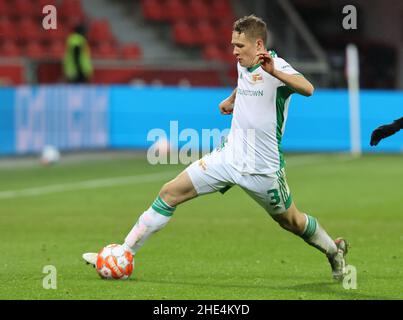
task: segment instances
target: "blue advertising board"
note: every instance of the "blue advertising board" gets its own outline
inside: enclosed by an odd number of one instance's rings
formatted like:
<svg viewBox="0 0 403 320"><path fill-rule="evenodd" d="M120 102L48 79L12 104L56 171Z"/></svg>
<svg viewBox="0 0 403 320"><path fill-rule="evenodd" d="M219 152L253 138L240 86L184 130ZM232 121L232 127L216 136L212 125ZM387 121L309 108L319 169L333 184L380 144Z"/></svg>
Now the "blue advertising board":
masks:
<svg viewBox="0 0 403 320"><path fill-rule="evenodd" d="M186 88L164 87L102 86L25 86L0 89L0 154L6 155L34 153L38 152L46 145L53 145L63 150L72 150L112 148L131 148L142 149L150 147L160 133L165 133L167 138L175 139L178 146L196 142L204 149L217 145L221 136L226 134L231 124L232 116L224 116L219 113L218 104L231 93L232 88ZM350 122L348 94L346 90L316 90L311 98L294 94L291 99L285 132L282 144L284 151L309 152L348 152L350 148ZM393 91L370 91L364 90L360 92L361 136L361 143L363 152L403 152L403 138L401 132L384 140L376 147L369 147L370 135L373 129L403 116L403 92Z"/></svg>

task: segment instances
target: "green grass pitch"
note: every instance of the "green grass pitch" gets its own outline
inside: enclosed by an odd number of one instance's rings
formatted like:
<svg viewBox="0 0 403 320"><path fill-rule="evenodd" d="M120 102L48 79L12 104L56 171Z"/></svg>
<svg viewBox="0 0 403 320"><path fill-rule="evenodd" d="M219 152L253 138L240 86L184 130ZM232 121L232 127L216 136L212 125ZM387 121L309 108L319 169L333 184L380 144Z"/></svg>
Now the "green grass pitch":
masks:
<svg viewBox="0 0 403 320"><path fill-rule="evenodd" d="M218 193L197 198L180 206L166 228L152 237L135 257L135 268L132 278L126 281L106 281L99 278L94 269L84 264L80 257L83 252L98 250L109 243L121 243L137 218L154 200L162 184L182 170L184 165L149 165L144 157L128 154L80 161L63 161L54 167L46 168L35 165L8 167L0 166L0 299L403 299L403 171L401 155L367 155L359 159L344 155L286 155L287 167L287 179L297 206L302 210L316 217L332 237L342 236L349 240L351 248L346 261L357 269L357 289L347 290L331 279L330 268L324 255L297 237L283 230L251 199L238 187L233 188L224 195ZM139 179L96 188L89 186L57 192L46 192L56 185L99 179L109 179L139 175ZM43 268L48 264L57 268L57 289L43 289ZM144 175L165 173L159 178L144 180ZM39 188L50 186L44 193L34 193Z"/></svg>

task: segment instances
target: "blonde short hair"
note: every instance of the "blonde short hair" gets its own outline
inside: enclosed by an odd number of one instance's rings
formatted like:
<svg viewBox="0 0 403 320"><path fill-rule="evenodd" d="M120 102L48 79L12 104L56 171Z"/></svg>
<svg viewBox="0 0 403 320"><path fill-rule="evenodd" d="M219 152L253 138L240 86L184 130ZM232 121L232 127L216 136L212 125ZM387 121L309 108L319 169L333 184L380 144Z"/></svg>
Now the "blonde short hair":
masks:
<svg viewBox="0 0 403 320"><path fill-rule="evenodd" d="M233 27L233 31L240 33L244 33L246 37L252 40L262 39L265 46L267 42L267 27L265 22L260 18L254 15L248 15L250 16L245 16L235 21Z"/></svg>

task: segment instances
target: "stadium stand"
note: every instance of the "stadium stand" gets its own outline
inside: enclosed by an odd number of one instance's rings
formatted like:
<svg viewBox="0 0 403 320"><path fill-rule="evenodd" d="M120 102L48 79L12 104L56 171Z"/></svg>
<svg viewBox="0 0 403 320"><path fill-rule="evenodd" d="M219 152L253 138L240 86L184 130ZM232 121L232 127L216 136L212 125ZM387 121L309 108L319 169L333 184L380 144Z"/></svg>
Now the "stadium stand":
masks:
<svg viewBox="0 0 403 320"><path fill-rule="evenodd" d="M159 70L167 68L165 61L170 61L169 68L185 73L192 68L191 64L199 64L194 70L199 71L209 66L210 77L205 77L206 82L182 77L192 85L199 84L210 86L216 85L216 79L220 79L219 85L233 85L236 78L233 68L235 62L229 42L232 32L232 25L236 17L249 13L246 9L254 6L258 1L251 0L250 6L244 2L233 0L123 0L119 1L105 0L84 1L76 0L0 0L0 76L2 83L21 84L23 79L33 83L50 83L63 81L60 73L67 35L78 22L85 21L88 27L88 38L95 69L101 66L102 71L99 76L93 78L92 83L111 83L111 79L120 83L132 82L126 74L142 75L136 71L148 69L147 74L154 72L155 78L160 81ZM363 28L354 33L339 33L339 23L326 23L341 18L337 0L329 8L324 4L301 0L288 0L269 4L260 0L260 5L265 4L266 17L274 40L274 49L284 56L296 67L322 86L345 87L344 64L345 45L349 42L357 43L367 66L362 73L362 86L372 88L393 87L403 82L402 71L398 74L394 71L402 58L392 40L385 44L382 38L370 39ZM44 30L41 23L44 16L41 9L48 4L56 6L58 14L58 26L56 30ZM290 19L293 14L288 13L283 3L293 4L293 9L301 18L295 26ZM31 76L5 76L3 70L22 70ZM368 13L374 15L376 10L367 6L365 1L359 1L359 6L367 9ZM317 40L315 45L307 45L307 36ZM306 24L305 38L298 33ZM48 75L39 74L45 69ZM378 59L380 53L385 59ZM397 41L397 33L392 37ZM125 67L129 72L121 72ZM369 28L376 29L374 24Z"/></svg>
<svg viewBox="0 0 403 320"><path fill-rule="evenodd" d="M14 40L13 40L8 39L3 41L3 44L0 49L0 55L7 57L18 57L22 55L22 51L20 47L21 46L18 46Z"/></svg>
<svg viewBox="0 0 403 320"><path fill-rule="evenodd" d="M213 60L224 62L228 62L227 56L227 51L228 41L231 37L232 29L232 24L235 19L235 15L229 1L225 0L141 0L143 13L145 18L155 22L167 22L171 24L172 30L172 37L176 44L186 47L201 47L202 56L209 60ZM216 45L213 50L220 52L213 53L211 45ZM234 63L232 58L231 63ZM213 54L214 58L211 58Z"/></svg>
<svg viewBox="0 0 403 320"><path fill-rule="evenodd" d="M135 44L126 44L121 46L121 57L124 59L138 59L142 56L142 52L141 47Z"/></svg>
<svg viewBox="0 0 403 320"><path fill-rule="evenodd" d="M27 58L36 63L38 68L37 82L57 82L62 81L60 65L64 55L66 39L73 26L82 21L89 21L89 31L88 35L93 59L114 59L139 60L142 56L142 50L136 43L122 44L118 43L111 30L109 21L105 19L95 19L88 16L83 8L80 0L18 0L14 1L8 0L0 0L0 58ZM20 60L16 66L8 59L6 68L1 63L2 71L0 75L4 83L15 84L21 84L24 77L14 75L8 70L16 70L20 71L24 64ZM43 30L42 25L43 15L42 10L45 5L55 5L58 13L58 22L57 29ZM46 70L49 74L45 76L42 70Z"/></svg>
<svg viewBox="0 0 403 320"><path fill-rule="evenodd" d="M63 81L61 64L64 54L66 38L74 25L81 21L88 21L88 36L92 56L95 61L106 60L140 61L143 55L143 49L136 43L120 43L113 33L110 23L107 18L99 19L92 17L84 9L80 0L55 0L51 1L43 0L18 0L14 2L10 0L0 0L0 57L27 58L36 63L36 82L41 83L53 83ZM142 2L145 17L151 21L170 23L177 43L186 46L202 46L216 39L214 28L208 20L208 7L204 1L194 1L196 2L172 0L164 1L148 0ZM94 83L127 83L139 75L145 75L146 81L151 82L157 78L165 84L177 84L166 75L155 70L130 66L121 67L114 64L107 66L103 63L99 71L95 70ZM42 7L49 4L56 5L58 12L58 28L54 30L45 30L41 27ZM218 72L206 71L197 71L201 78L192 80L192 85L220 85ZM6 82L13 84L22 84L23 77L11 76ZM178 79L189 77L190 71L179 71ZM195 31L206 36L196 38ZM16 67L19 71L23 63Z"/></svg>
<svg viewBox="0 0 403 320"><path fill-rule="evenodd" d="M141 76L148 83L160 83L174 85L181 81L195 85L217 86L223 84L221 71L203 68L187 68L175 67L172 73L175 77L168 77L169 70L162 71L158 69L131 63L136 62L141 62L144 54L143 49L137 42L121 42L112 29L111 24L116 23L116 19L101 18L93 15L93 11L84 7L82 0L0 0L0 57L24 59L12 66L10 60L5 61L10 70L17 70L23 74L28 70L21 72L21 68L34 67L34 76L30 81L41 83L53 83L64 82L61 65L64 55L66 38L77 23L85 21L88 28L87 35L95 68L95 73L91 83L128 83ZM143 0L141 4L143 18L152 23L168 25L172 32L172 42L184 50L193 47L200 50L199 62L206 56L208 61L214 61L219 64L227 61L223 46L218 43L222 40L218 33L221 23L217 16L220 12L229 18L232 14L228 1L202 0L193 1L185 0ZM58 14L58 24L57 29L44 30L41 23L44 16L41 9L48 4L56 6ZM3 69L0 75L4 83L15 84L21 84L28 77L11 75ZM211 57L206 46L216 43L219 58ZM211 15L211 8L217 9L217 14ZM133 11L132 13L132 19L136 19ZM23 61L32 61L28 65Z"/></svg>

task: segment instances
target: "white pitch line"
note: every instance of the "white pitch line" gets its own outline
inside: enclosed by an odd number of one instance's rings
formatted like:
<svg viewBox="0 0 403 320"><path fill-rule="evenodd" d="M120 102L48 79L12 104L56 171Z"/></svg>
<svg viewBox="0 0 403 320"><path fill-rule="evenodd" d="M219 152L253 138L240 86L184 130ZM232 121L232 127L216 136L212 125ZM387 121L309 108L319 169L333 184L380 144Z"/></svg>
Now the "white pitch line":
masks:
<svg viewBox="0 0 403 320"><path fill-rule="evenodd" d="M31 196L36 196L60 192L81 190L115 186L135 184L158 181L165 179L172 178L173 174L178 173L174 171L133 176L102 179L97 179L61 184L50 185L48 186L31 188L18 190L4 191L0 192L0 199L7 199Z"/></svg>
<svg viewBox="0 0 403 320"><path fill-rule="evenodd" d="M18 190L0 191L0 199L9 199L21 197L38 196L48 194L71 191L117 186L159 181L166 179L172 178L173 175L179 173L176 171L168 171L164 172L124 177L120 177L101 179L96 179L62 184L58 184L40 187L36 187ZM329 159L320 155L303 155L290 158L290 162L285 167L294 167L308 165L316 165L324 162L329 163L329 161L348 161L356 159L348 155L341 155L338 157Z"/></svg>

